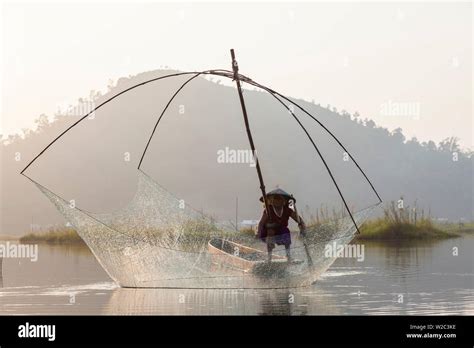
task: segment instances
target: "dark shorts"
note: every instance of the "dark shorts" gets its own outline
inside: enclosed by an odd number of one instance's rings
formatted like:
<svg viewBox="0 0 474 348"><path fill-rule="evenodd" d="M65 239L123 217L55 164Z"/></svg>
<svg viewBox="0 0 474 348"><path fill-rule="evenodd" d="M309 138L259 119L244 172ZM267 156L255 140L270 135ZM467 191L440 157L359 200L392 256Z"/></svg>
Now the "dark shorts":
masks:
<svg viewBox="0 0 474 348"><path fill-rule="evenodd" d="M290 230L286 227L281 227L277 234L273 232L275 231L269 230L270 234L268 232L265 240L262 238L263 241L266 241L267 244L288 245L292 244L291 243L291 237Z"/></svg>

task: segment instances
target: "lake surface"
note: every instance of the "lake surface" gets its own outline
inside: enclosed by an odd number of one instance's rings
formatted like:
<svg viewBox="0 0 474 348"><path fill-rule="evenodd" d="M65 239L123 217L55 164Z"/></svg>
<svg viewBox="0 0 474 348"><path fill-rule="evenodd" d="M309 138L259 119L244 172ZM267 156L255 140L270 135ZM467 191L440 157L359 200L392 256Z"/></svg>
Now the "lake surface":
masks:
<svg viewBox="0 0 474 348"><path fill-rule="evenodd" d="M45 314L98 314L113 315L117 314L226 315L385 315L391 314L448 315L474 315L474 255L474 236L465 236L460 238L426 242L412 242L400 244L363 243L365 247L365 258L362 263L355 259L341 258L311 287L285 290L197 290L175 289L128 289L116 287L86 247L39 245L39 258L35 263L27 259L4 258L3 263L3 285L0 289L0 314ZM457 256L453 255L453 248L457 248Z"/></svg>

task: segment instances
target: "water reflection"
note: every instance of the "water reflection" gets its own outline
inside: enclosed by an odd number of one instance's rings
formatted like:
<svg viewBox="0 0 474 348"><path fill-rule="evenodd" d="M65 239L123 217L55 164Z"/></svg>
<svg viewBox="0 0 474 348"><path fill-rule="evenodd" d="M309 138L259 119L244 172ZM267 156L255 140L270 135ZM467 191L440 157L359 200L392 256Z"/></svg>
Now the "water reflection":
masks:
<svg viewBox="0 0 474 348"><path fill-rule="evenodd" d="M271 290L151 289L118 288L107 276L87 248L40 245L38 262L27 260L3 259L3 286L0 290L0 314L117 314L122 315L147 314L196 315L301 315L432 314L474 314L474 284L473 259L474 237L466 237L434 242L417 242L393 244L365 243L365 258L362 263L352 259L338 259L331 268L313 286L304 288ZM458 250L457 257L452 253L455 246Z"/></svg>
<svg viewBox="0 0 474 348"><path fill-rule="evenodd" d="M177 289L147 289L117 288L113 292L103 314L119 314L123 315L144 314L193 315L305 315L323 312L327 314L341 314L335 307L335 300L322 290L307 288L300 289L248 290ZM328 307L334 309L328 311Z"/></svg>

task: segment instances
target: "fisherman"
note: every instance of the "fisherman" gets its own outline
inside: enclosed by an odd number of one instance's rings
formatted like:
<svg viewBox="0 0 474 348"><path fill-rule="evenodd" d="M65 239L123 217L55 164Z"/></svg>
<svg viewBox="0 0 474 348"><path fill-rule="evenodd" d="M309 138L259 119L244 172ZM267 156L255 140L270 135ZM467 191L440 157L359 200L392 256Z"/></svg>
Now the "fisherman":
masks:
<svg viewBox="0 0 474 348"><path fill-rule="evenodd" d="M305 224L302 218L290 207L290 203L295 201L292 195L278 188L266 194L269 213L264 209L263 213L258 226L258 232L257 237L267 244L268 260L271 263L272 256L272 252L276 244L285 246L286 254L288 262L292 261L290 252L291 238L290 231L288 228L289 217L298 223L301 236L305 237ZM259 201L264 202L263 196Z"/></svg>

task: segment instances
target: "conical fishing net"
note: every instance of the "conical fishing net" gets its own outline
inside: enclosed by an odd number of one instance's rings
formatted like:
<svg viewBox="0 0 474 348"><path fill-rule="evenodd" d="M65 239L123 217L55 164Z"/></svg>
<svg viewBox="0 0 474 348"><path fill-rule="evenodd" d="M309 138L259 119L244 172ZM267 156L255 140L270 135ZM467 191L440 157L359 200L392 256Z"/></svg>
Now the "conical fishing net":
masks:
<svg viewBox="0 0 474 348"><path fill-rule="evenodd" d="M298 211L308 226L305 238L300 237L294 222L289 225L292 233L291 255L294 261L288 262L283 245L275 249L272 262L267 262L265 243L257 238L255 225L262 213L258 180L255 170L255 156L251 153L235 87L201 77L192 80L170 101L176 90L188 80L190 76L176 76L145 85L123 95L96 111L93 120L80 124L47 151L41 161L30 169L36 185L54 204L85 241L108 274L120 285L126 287L247 288L303 287L312 283L334 262L335 256L327 254L327 246L344 246L353 239L356 228L344 205L314 146L295 118L300 119L307 131L317 142L328 166L333 169L332 175L337 179L356 223L360 226L374 209L373 199L364 178L336 143L319 124L286 101L291 113L269 94L261 89L245 89L244 94L257 152L268 191L278 186L295 195ZM323 121L338 127L339 115L323 111ZM137 82L135 77L109 93L114 94ZM306 102L312 111L321 111L321 107Z"/></svg>

